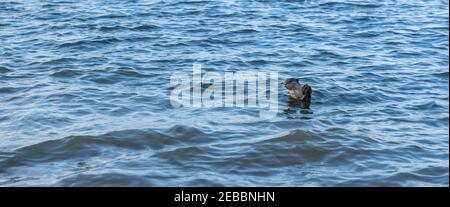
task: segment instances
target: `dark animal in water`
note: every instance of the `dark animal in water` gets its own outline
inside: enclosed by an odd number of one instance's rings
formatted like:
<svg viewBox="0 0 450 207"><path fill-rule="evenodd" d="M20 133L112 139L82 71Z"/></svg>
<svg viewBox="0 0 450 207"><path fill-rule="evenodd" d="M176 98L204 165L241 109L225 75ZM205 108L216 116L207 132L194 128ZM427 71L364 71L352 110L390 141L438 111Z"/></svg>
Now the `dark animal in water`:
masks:
<svg viewBox="0 0 450 207"><path fill-rule="evenodd" d="M310 102L311 100L311 96L312 90L310 86L306 84L302 85L301 83L300 85L299 79L293 78L288 78L284 83L284 87L289 90L290 93L292 98L294 98L294 99L306 102Z"/></svg>

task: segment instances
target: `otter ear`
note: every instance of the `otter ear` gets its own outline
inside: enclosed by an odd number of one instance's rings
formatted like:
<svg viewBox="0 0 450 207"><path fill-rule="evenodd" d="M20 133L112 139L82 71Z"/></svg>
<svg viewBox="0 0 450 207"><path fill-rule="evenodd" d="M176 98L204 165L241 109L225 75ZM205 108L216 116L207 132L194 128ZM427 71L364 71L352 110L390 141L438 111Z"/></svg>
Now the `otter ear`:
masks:
<svg viewBox="0 0 450 207"><path fill-rule="evenodd" d="M298 83L299 83L299 79L297 78L294 80Z"/></svg>

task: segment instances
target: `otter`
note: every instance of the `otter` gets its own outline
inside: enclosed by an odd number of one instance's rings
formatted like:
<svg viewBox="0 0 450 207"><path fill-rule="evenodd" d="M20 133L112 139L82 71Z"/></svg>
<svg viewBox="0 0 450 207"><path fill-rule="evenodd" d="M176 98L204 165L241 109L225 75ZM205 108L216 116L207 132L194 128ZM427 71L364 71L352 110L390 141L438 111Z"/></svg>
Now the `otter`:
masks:
<svg viewBox="0 0 450 207"><path fill-rule="evenodd" d="M302 85L301 83L300 85L299 79L293 78L288 78L284 83L284 87L289 90L290 93L292 98L296 100L299 100L305 102L310 102L311 100L311 96L312 90L310 86L306 84Z"/></svg>

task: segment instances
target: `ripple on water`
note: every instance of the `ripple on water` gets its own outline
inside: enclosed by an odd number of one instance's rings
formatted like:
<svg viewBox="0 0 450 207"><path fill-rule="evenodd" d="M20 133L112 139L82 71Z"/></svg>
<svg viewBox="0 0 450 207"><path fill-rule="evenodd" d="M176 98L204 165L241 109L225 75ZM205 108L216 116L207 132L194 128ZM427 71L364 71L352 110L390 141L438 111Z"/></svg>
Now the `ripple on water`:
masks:
<svg viewBox="0 0 450 207"><path fill-rule="evenodd" d="M152 182L144 176L137 174L131 174L127 175L120 173L106 173L94 174L84 173L86 174L81 174L62 179L53 185L55 186L74 187L94 187L98 186L113 187L123 187L129 186L136 187L155 186L157 183Z"/></svg>
<svg viewBox="0 0 450 207"><path fill-rule="evenodd" d="M0 94L14 94L22 90L23 89L25 88L22 87L0 87Z"/></svg>
<svg viewBox="0 0 450 207"><path fill-rule="evenodd" d="M117 38L113 37L109 37L111 38L104 38L92 39L78 40L70 42L66 42L59 45L60 48L78 48L82 47L91 48L95 48L101 46L109 45L115 43L121 42L121 40Z"/></svg>
<svg viewBox="0 0 450 207"><path fill-rule="evenodd" d="M0 67L0 74L5 74L11 72L13 71L5 67L1 66Z"/></svg>
<svg viewBox="0 0 450 207"><path fill-rule="evenodd" d="M59 78L71 78L81 75L81 73L75 70L65 69L63 70L62 70L55 72L52 74L51 75L51 76Z"/></svg>

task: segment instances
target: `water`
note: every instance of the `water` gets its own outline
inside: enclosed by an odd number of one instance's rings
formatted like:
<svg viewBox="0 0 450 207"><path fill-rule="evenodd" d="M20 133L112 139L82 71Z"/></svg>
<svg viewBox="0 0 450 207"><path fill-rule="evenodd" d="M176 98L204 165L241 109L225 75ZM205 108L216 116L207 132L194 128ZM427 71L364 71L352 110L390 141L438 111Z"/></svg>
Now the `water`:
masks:
<svg viewBox="0 0 450 207"><path fill-rule="evenodd" d="M319 0L315 1L274 0L258 1L210 1L94 0L86 1L64 0L0 0L0 186L7 186L449 186L449 62L448 1L440 0L358 1ZM169 99L170 90L169 77L175 71L190 71L194 63L202 63L204 71L225 71L270 70L279 71L280 80L296 76L313 87L313 100L309 109L288 106L288 92L280 87L279 112L276 118L264 121L256 118L257 111L249 108L172 108Z"/></svg>

